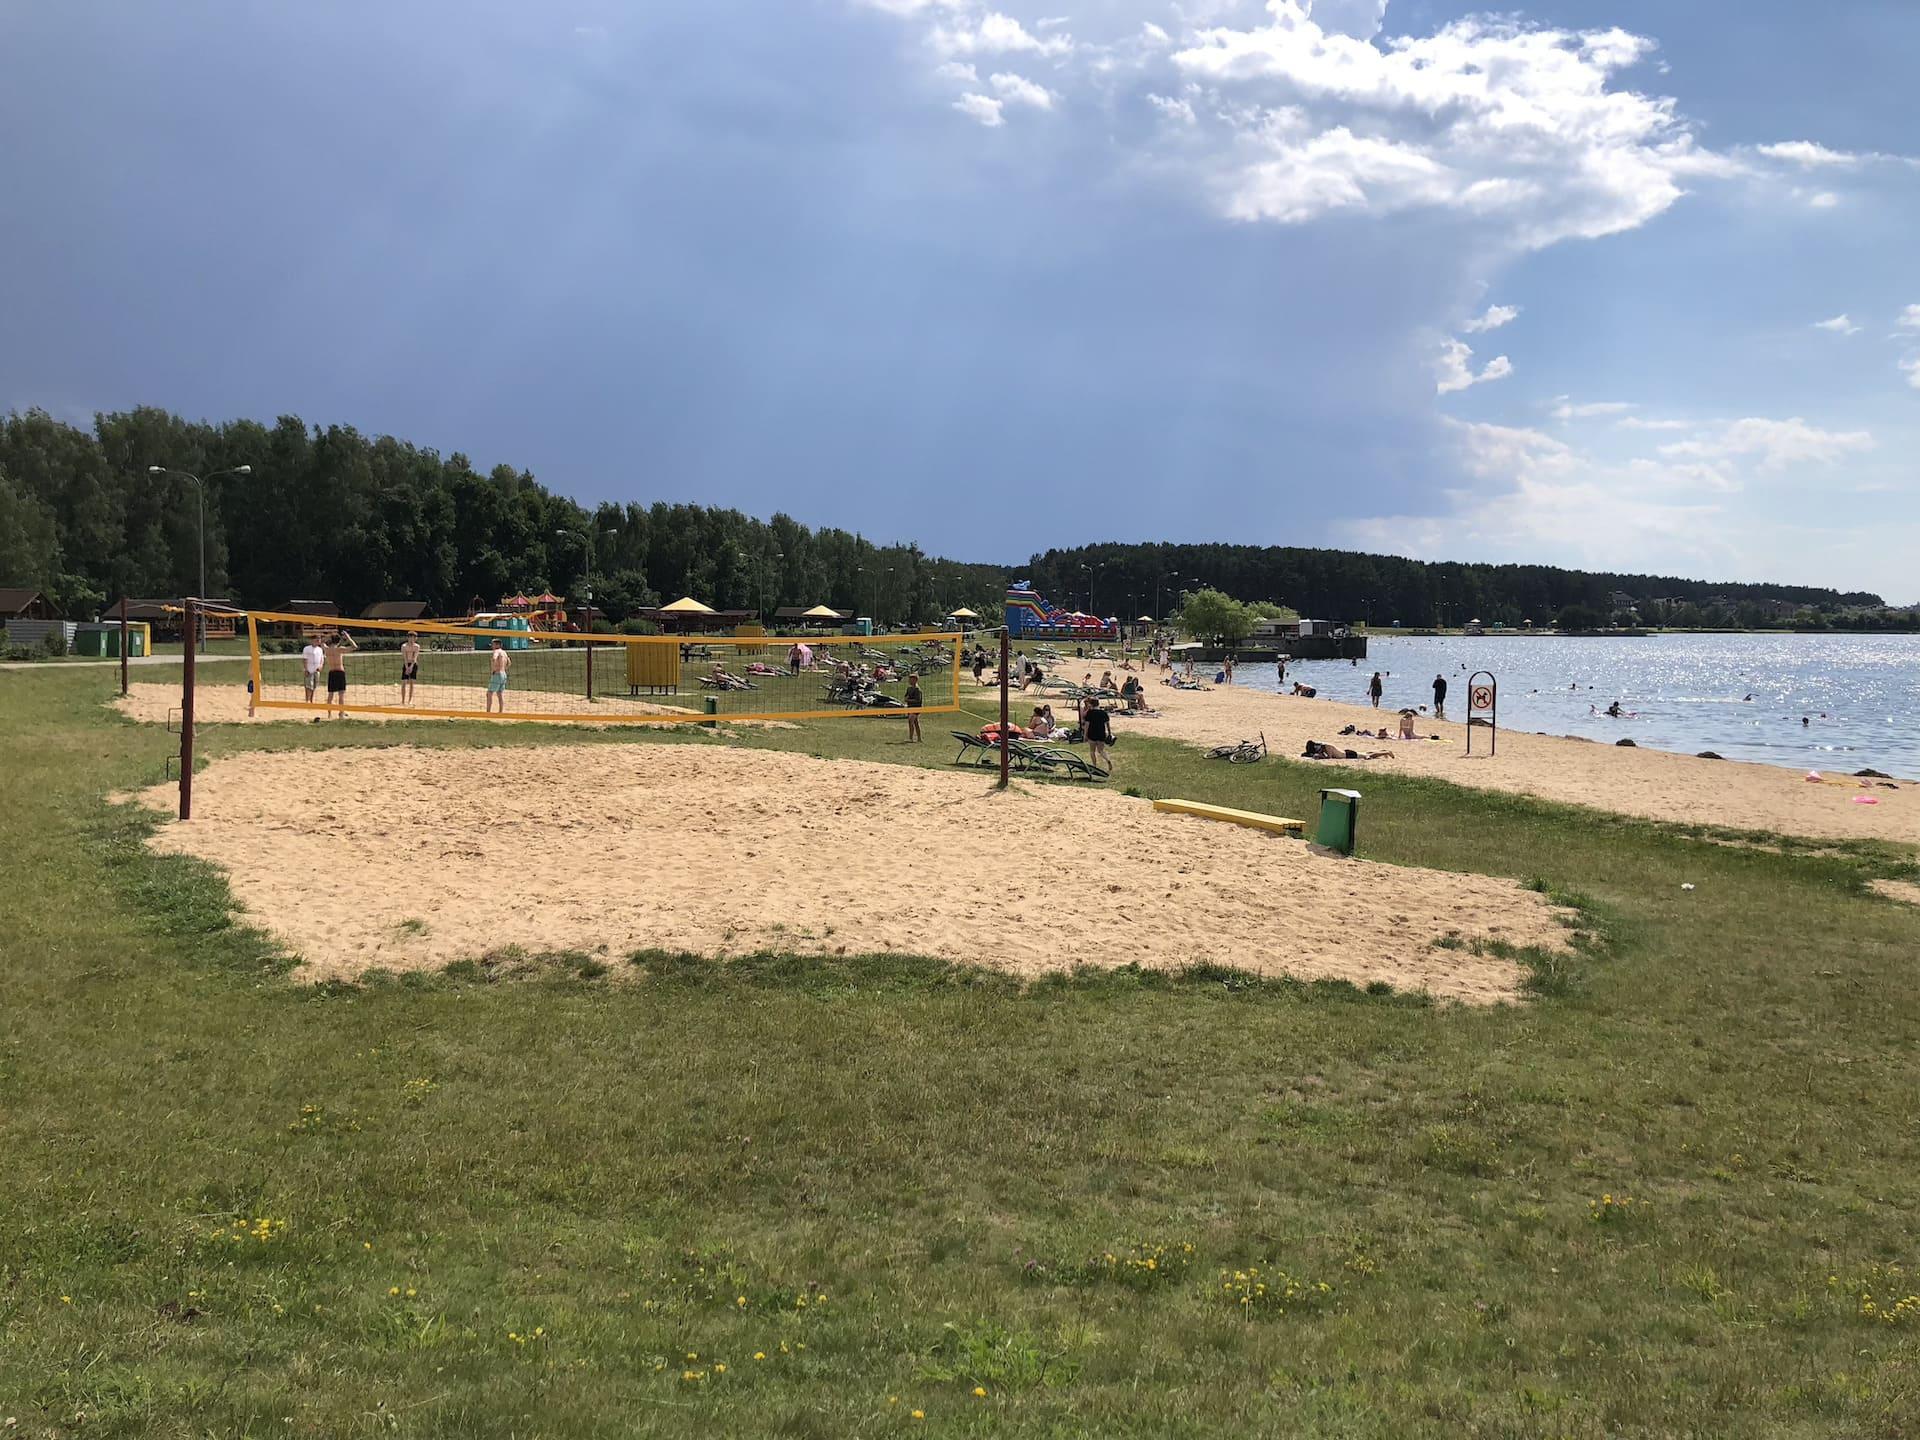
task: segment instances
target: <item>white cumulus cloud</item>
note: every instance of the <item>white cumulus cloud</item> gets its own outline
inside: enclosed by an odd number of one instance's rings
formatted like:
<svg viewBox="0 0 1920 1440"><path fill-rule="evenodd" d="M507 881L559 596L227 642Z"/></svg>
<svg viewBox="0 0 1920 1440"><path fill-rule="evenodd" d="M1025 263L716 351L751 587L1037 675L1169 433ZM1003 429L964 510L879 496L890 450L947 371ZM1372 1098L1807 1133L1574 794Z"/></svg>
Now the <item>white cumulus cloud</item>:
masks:
<svg viewBox="0 0 1920 1440"><path fill-rule="evenodd" d="M1449 22L1429 34L1388 35L1381 30L1387 0L1268 0L1257 18L1250 3L1191 0L1166 5L1179 30L1125 13L1104 16L1113 31L1078 43L1071 35L973 3L867 0L916 24L938 61L1021 56L1053 62L1045 83L1058 107L1082 89L1103 103L1131 95L1177 123L1119 135L1116 149L1146 163L1141 171L1185 184L1230 219L1296 225L1338 213L1378 216L1420 209L1454 212L1500 249L1531 249L1633 229L1658 217L1701 181L1755 174L1756 152L1719 154L1701 146L1673 100L1635 88L1625 77L1654 55L1653 41L1618 28L1575 30L1480 14Z"/></svg>
<svg viewBox="0 0 1920 1440"><path fill-rule="evenodd" d="M1033 35L1016 19L996 11L980 17L977 22L963 18L953 25L938 25L928 38L935 50L944 55L980 55L1029 53L1045 57L1063 56L1073 49L1072 37L1064 34Z"/></svg>
<svg viewBox="0 0 1920 1440"><path fill-rule="evenodd" d="M1824 168L1852 168L1862 163L1862 156L1848 152L1835 151L1815 142L1805 141L1793 141L1756 146L1759 154L1809 169Z"/></svg>
<svg viewBox="0 0 1920 1440"><path fill-rule="evenodd" d="M1920 330L1920 304L1912 304L1907 306L1895 322L1899 328L1911 330Z"/></svg>
<svg viewBox="0 0 1920 1440"><path fill-rule="evenodd" d="M1814 323L1812 328L1820 330L1849 336L1860 332L1861 327L1853 323L1848 315L1844 313L1831 318Z"/></svg>
<svg viewBox="0 0 1920 1440"><path fill-rule="evenodd" d="M1052 110L1056 97L1054 92L1017 74L1001 72L992 74L990 83L1007 105L1023 105L1045 110Z"/></svg>
<svg viewBox="0 0 1920 1440"><path fill-rule="evenodd" d="M1167 120L1190 126L1197 124L1197 117L1190 102L1183 98L1175 98L1149 92L1147 99Z"/></svg>
<svg viewBox="0 0 1920 1440"><path fill-rule="evenodd" d="M940 78L966 84L978 84L977 72L972 64L958 61L947 61L936 67L935 74Z"/></svg>
<svg viewBox="0 0 1920 1440"><path fill-rule="evenodd" d="M1492 305L1479 316L1467 322L1462 328L1468 333L1481 333L1499 329L1512 322L1521 312L1520 306Z"/></svg>
<svg viewBox="0 0 1920 1440"><path fill-rule="evenodd" d="M1458 339L1449 339L1443 342L1435 363L1437 393L1444 395L1464 390L1474 385L1504 379L1511 375L1514 367L1506 355L1497 356L1476 373L1472 365L1473 349Z"/></svg>
<svg viewBox="0 0 1920 1440"><path fill-rule="evenodd" d="M1908 384L1916 390L1920 390L1920 355L1900 361L1900 370L1906 375Z"/></svg>
<svg viewBox="0 0 1920 1440"><path fill-rule="evenodd" d="M1871 433L1864 431L1835 432L1815 427L1799 417L1782 420L1746 418L1724 423L1715 431L1696 438L1659 446L1660 455L1669 459L1696 459L1710 462L1752 458L1761 472L1776 472L1801 463L1831 464L1845 457L1871 450L1875 443Z"/></svg>
<svg viewBox="0 0 1920 1440"><path fill-rule="evenodd" d="M952 107L990 129L1004 124L1003 102L996 98L977 93L967 93L953 103Z"/></svg>

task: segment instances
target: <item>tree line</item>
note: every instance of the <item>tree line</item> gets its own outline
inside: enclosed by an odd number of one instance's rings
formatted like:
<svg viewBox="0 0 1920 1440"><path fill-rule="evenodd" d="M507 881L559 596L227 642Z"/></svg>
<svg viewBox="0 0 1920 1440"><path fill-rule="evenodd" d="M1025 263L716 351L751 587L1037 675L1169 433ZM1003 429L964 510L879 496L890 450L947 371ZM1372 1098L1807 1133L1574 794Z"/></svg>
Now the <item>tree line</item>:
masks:
<svg viewBox="0 0 1920 1440"><path fill-rule="evenodd" d="M1550 626L1571 606L1592 625L1638 620L1648 624L1758 626L1791 623L1803 612L1829 617L1882 607L1879 595L1802 586L1710 582L1641 574L1578 571L1535 565L1428 562L1384 555L1302 547L1147 543L1105 544L1050 550L1033 558L1024 576L1056 602L1106 615L1166 615L1178 606L1181 594L1210 588L1243 601L1270 601L1311 618L1423 627L1469 624Z"/></svg>
<svg viewBox="0 0 1920 1440"><path fill-rule="evenodd" d="M211 425L144 408L99 416L88 431L33 410L0 418L0 583L44 590L64 615L82 616L121 597L177 597L199 589L199 504L204 497L206 592L253 608L272 609L292 599L332 600L349 616L380 599L422 600L435 615L464 614L474 600L489 608L514 591L582 596L590 534L594 601L614 620L686 594L722 610L824 605L893 622L931 620L961 606L997 616L1007 571L928 556L915 545L880 545L837 528L812 529L781 513L764 522L730 509L667 502L582 506L543 487L530 472L502 464L482 473L462 454L443 455L390 437L368 438L349 426L310 427L295 417Z"/></svg>
<svg viewBox="0 0 1920 1440"><path fill-rule="evenodd" d="M927 556L916 544L879 545L838 528L812 529L784 513L763 521L732 509L661 502L582 506L508 464L480 472L469 459L340 426L311 427L296 417L211 425L144 408L100 416L85 430L36 410L0 416L0 584L40 588L70 618L86 615L120 597L172 597L199 590L199 505L205 501L206 592L257 609L296 599L334 600L347 615L381 599L424 600L433 614L460 614L518 591L582 595L591 535L594 599L615 620L687 593L717 608L764 611L819 603L891 623L933 621L960 606L997 620L1008 581L1028 578L1055 603L1107 615L1167 617L1187 593L1209 588L1245 602L1269 602L1310 617L1413 626L1639 619L1650 624L1872 624L1881 597L1863 592L1514 565L1439 563L1316 548L1214 544L1101 544L1042 552L1018 569Z"/></svg>

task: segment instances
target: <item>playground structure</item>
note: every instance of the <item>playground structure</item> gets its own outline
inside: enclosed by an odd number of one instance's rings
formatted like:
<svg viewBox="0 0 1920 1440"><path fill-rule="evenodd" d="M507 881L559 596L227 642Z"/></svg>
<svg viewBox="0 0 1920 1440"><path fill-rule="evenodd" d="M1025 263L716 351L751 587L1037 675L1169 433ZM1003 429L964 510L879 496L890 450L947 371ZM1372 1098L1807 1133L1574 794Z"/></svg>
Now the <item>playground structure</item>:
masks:
<svg viewBox="0 0 1920 1440"><path fill-rule="evenodd" d="M520 628L533 631L574 633L579 628L567 614L564 599L548 591L534 597L519 593L501 599L496 612L515 617L525 622ZM477 613L471 620L476 624L484 623Z"/></svg>
<svg viewBox="0 0 1920 1440"><path fill-rule="evenodd" d="M1118 622L1050 605L1026 580L1012 584L1006 593L1005 616L1007 634L1016 640L1112 641L1119 637Z"/></svg>

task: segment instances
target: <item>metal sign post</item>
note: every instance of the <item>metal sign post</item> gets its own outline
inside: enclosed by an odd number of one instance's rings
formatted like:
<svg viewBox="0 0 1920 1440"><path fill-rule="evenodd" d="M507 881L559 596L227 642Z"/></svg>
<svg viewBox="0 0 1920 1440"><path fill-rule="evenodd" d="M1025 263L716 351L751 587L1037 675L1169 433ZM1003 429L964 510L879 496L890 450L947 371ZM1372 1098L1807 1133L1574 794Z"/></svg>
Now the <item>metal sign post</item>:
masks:
<svg viewBox="0 0 1920 1440"><path fill-rule="evenodd" d="M1471 756L1475 726L1486 727L1489 732L1487 754L1491 756L1497 753L1497 679L1491 671L1477 671L1470 676L1468 681L1467 754Z"/></svg>

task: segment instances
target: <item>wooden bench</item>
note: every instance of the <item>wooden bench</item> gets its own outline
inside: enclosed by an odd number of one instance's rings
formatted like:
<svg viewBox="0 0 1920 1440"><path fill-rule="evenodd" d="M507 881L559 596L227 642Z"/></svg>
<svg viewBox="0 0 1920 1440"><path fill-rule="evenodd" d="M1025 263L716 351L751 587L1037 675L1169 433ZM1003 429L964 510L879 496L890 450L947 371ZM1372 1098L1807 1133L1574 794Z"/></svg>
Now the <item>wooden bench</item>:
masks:
<svg viewBox="0 0 1920 1440"><path fill-rule="evenodd" d="M1154 810L1167 813L1182 814L1220 821L1280 834L1304 835L1305 821L1180 799L1157 799L1152 802Z"/></svg>

